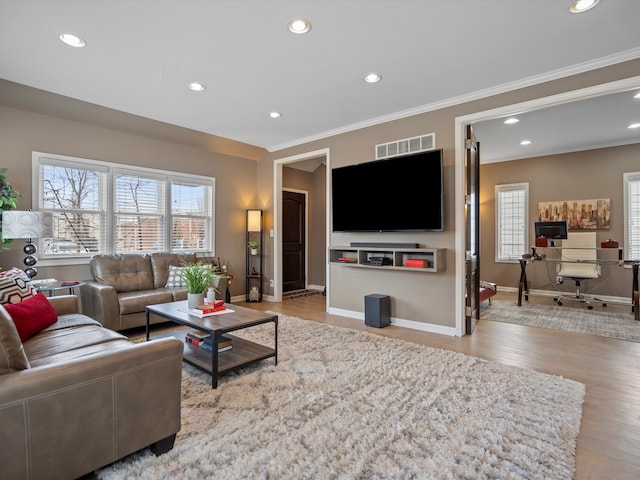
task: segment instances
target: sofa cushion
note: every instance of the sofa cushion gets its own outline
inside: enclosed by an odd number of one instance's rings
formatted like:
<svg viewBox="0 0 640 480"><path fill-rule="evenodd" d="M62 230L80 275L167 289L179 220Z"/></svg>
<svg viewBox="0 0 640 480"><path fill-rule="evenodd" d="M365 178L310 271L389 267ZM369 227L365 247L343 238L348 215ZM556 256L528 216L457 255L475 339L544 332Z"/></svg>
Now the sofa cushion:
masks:
<svg viewBox="0 0 640 480"><path fill-rule="evenodd" d="M12 318L4 307L0 304L0 375L30 368L30 365L25 353L23 345L19 337L18 332Z"/></svg>
<svg viewBox="0 0 640 480"><path fill-rule="evenodd" d="M34 367L44 364L50 363L50 358L55 355L59 355L76 350L116 341L124 341L129 342L125 336L101 326L91 325L85 326L71 326L59 329L44 330L24 343L24 350L31 366Z"/></svg>
<svg viewBox="0 0 640 480"><path fill-rule="evenodd" d="M118 295L118 300L120 312L120 315L125 315L135 313L143 312L146 310L146 306L156 304L172 302L173 300L173 294L165 289L155 289L151 290L147 290L131 292L125 292Z"/></svg>
<svg viewBox="0 0 640 480"><path fill-rule="evenodd" d="M118 293L142 290L149 290L153 288L153 279L150 256L137 254L109 254L107 255L96 255L92 257L90 264L91 273L94 279L99 283L112 286Z"/></svg>
<svg viewBox="0 0 640 480"><path fill-rule="evenodd" d="M19 303L5 305L6 310L14 321L21 341L23 342L30 338L37 333L56 322L58 318L55 309L42 293L38 294Z"/></svg>
<svg viewBox="0 0 640 480"><path fill-rule="evenodd" d="M178 253L154 252L149 255L152 267L154 287L157 288L167 286L169 271L169 267L172 266L178 267L183 263L195 263L197 260L197 256L192 253Z"/></svg>
<svg viewBox="0 0 640 480"><path fill-rule="evenodd" d="M25 272L17 268L12 268L11 270L0 272L0 304L18 303L34 296L37 292Z"/></svg>

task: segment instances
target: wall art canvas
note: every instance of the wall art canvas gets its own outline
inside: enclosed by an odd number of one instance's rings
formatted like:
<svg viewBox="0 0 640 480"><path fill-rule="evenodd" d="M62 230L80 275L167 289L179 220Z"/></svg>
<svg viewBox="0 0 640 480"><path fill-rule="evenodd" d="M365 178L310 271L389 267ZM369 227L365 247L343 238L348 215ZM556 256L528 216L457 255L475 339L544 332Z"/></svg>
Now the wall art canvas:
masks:
<svg viewBox="0 0 640 480"><path fill-rule="evenodd" d="M604 198L602 199L551 201L539 202L538 208L539 212L538 217L540 221L568 221L569 230L610 230L610 198Z"/></svg>

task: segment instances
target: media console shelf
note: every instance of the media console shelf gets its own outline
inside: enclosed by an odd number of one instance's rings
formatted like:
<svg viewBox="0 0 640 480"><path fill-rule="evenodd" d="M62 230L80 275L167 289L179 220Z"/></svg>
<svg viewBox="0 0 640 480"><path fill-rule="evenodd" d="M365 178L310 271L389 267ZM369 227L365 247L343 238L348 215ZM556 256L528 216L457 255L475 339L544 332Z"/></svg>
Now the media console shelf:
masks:
<svg viewBox="0 0 640 480"><path fill-rule="evenodd" d="M415 248L393 249L370 247L365 248L351 247L330 247L330 263L354 267L390 269L397 270L428 272L441 272L446 270L446 249L438 248Z"/></svg>

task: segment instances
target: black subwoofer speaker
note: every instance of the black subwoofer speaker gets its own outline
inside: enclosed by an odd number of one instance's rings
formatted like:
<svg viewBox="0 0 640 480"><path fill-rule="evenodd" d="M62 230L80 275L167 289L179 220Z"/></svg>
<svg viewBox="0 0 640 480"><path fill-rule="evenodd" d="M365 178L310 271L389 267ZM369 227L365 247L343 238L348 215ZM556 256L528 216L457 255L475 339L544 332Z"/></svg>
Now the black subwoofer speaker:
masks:
<svg viewBox="0 0 640 480"><path fill-rule="evenodd" d="M391 324L390 316L390 297L387 295L375 294L365 295L365 324L372 327L381 328Z"/></svg>

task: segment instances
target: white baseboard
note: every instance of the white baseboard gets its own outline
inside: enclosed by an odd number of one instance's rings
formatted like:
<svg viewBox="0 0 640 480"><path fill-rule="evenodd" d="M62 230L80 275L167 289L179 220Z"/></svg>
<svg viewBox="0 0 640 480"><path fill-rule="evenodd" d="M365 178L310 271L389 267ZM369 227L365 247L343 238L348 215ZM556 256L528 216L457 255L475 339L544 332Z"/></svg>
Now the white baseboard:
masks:
<svg viewBox="0 0 640 480"><path fill-rule="evenodd" d="M396 318L392 316L391 320L391 324L397 326L410 329L452 336L456 336L456 329L453 327L449 327L410 320ZM329 308L328 313L350 318L352 318L364 321L364 313L362 312L333 308Z"/></svg>

